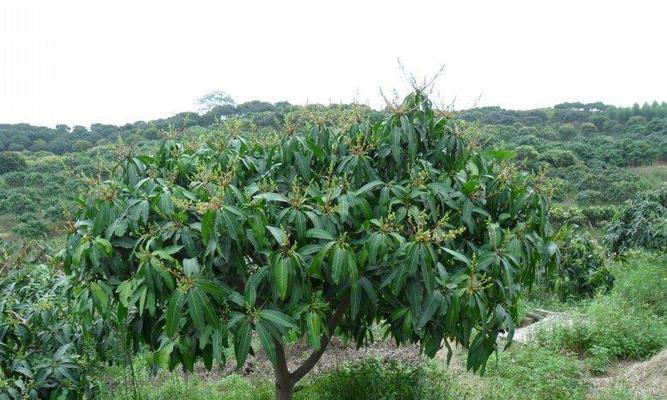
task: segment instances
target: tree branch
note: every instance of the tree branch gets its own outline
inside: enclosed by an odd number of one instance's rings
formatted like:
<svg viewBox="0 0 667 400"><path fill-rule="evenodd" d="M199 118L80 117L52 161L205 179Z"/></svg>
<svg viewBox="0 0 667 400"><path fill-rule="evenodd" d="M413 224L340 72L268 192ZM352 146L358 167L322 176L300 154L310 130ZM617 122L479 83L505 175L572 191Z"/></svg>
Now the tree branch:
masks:
<svg viewBox="0 0 667 400"><path fill-rule="evenodd" d="M274 366L274 370L276 379L276 387L280 389L286 389L284 385L291 387L293 384L292 378L288 369L287 362L285 354L283 345L278 341L274 339L274 343L276 350L276 362Z"/></svg>
<svg viewBox="0 0 667 400"><path fill-rule="evenodd" d="M292 382L296 383L306 375L317 363L325 351L330 341L334 334L335 330L343 316L349 307L350 303L350 299L344 299L338 306L334 313L330 317L327 322L327 335L323 337L320 345L320 349L315 351L306 359L302 365L298 367L295 371L291 373Z"/></svg>

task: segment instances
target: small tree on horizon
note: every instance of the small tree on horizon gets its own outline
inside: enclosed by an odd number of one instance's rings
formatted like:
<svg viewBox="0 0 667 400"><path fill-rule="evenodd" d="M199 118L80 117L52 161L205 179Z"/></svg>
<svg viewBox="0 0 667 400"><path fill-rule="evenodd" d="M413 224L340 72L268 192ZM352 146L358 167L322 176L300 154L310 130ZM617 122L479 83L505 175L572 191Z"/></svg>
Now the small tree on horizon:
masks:
<svg viewBox="0 0 667 400"><path fill-rule="evenodd" d="M291 128L280 136L254 134L223 134L197 146L167 140L153 156L124 155L115 178L90 191L68 240L64 260L65 270L83 282L80 313L95 313L130 330L132 344L146 343L158 365L171 368L179 364L190 372L199 358L209 370L216 363L226 363L224 348L233 347L238 368L259 349L251 346L253 336L273 363L277 400L292 399L295 384L315 366L335 334L346 336L361 346L374 340L372 326L383 325L397 344L418 343L422 352L431 357L454 341L468 348L468 367L483 372L487 359L496 350L498 332L508 329L511 340L519 293L555 250L545 239L549 235L548 204L539 187L505 160L510 154L499 151L481 154L469 148L445 113L440 114L421 91L416 91L377 124L361 120L344 129L316 124ZM310 356L294 370L289 371L284 348L297 338L304 338L313 350Z"/></svg>
<svg viewBox="0 0 667 400"><path fill-rule="evenodd" d="M197 98L196 103L198 107L198 112L201 114L205 114L213 109L218 106L223 106L227 105L234 106L235 102L232 97L227 94L225 91L215 90Z"/></svg>

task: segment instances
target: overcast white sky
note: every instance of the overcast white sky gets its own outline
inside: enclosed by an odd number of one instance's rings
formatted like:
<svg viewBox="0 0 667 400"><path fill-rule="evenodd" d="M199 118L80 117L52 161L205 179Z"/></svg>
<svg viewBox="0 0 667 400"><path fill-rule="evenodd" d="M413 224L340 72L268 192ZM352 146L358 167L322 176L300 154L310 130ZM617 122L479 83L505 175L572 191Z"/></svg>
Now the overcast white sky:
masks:
<svg viewBox="0 0 667 400"><path fill-rule="evenodd" d="M446 70L437 87L443 99L459 108L469 107L480 97L478 104L523 109L547 106L566 101L599 101L620 105L656 100L667 101L667 2L659 0L595 1L512 1L302 1L58 1L2 0L0 7L0 122L54 125L60 123L88 125L93 122L120 124L169 116L177 112L194 109L193 99L214 89L226 90L237 102L255 99L301 103L350 101L355 98L375 106L380 105L379 89L406 89L396 61L399 57L409 71L419 75L435 72L443 63Z"/></svg>

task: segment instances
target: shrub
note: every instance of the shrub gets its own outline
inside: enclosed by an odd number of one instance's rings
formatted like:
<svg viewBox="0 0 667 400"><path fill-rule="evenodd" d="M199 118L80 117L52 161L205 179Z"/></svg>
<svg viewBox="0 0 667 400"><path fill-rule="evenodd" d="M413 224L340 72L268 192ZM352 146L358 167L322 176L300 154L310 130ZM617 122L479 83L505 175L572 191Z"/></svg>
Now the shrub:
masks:
<svg viewBox="0 0 667 400"><path fill-rule="evenodd" d="M613 285L614 277L606 266L605 258L601 247L595 242L587 232L575 233L572 226L565 226L556 234L560 256L559 273L554 283L554 288L562 301L572 297L589 297L600 291L609 291Z"/></svg>
<svg viewBox="0 0 667 400"><path fill-rule="evenodd" d="M294 397L298 400L374 400L378 399L409 400L415 399L426 400L440 400L450 398L447 385L443 379L431 370L422 365L405 365L395 361L381 361L374 359L368 359L363 361L349 364L339 369L318 376L309 381L303 390Z"/></svg>
<svg viewBox="0 0 667 400"><path fill-rule="evenodd" d="M533 345L529 345L511 349L500 354L499 362L490 364L488 370L489 388L488 393L482 398L489 399L542 399L557 400L584 399L586 394L586 384L582 377L580 362L570 356L558 354L548 349Z"/></svg>
<svg viewBox="0 0 667 400"><path fill-rule="evenodd" d="M76 152L80 152L85 151L93 147L92 143L86 140L79 140L75 141L72 147L72 150Z"/></svg>
<svg viewBox="0 0 667 400"><path fill-rule="evenodd" d="M616 254L621 254L634 247L639 247L651 250L667 251L667 186L663 186L653 191L640 193L625 203L623 207L608 226L605 236L605 241L611 251Z"/></svg>
<svg viewBox="0 0 667 400"><path fill-rule="evenodd" d="M35 214L30 213L28 214L22 214L19 218L19 223L14 227L13 231L18 234L26 238L34 238L45 237L48 233L48 228L41 217Z"/></svg>
<svg viewBox="0 0 667 400"><path fill-rule="evenodd" d="M44 184L48 179L44 174L37 172L32 172L26 175L25 181L28 185L35 186L40 186Z"/></svg>
<svg viewBox="0 0 667 400"><path fill-rule="evenodd" d="M588 122L581 124L581 131L585 133L593 133L598 131L598 129L596 125L592 123Z"/></svg>
<svg viewBox="0 0 667 400"><path fill-rule="evenodd" d="M83 395L91 396L93 385L88 379L91 360L84 349L95 344L89 338L90 333L83 330L76 313L72 311L66 292L69 287L68 282L53 272L45 265L23 267L0 280L0 371L0 398L13 399L35 399L76 398Z"/></svg>
<svg viewBox="0 0 667 400"><path fill-rule="evenodd" d="M11 192L6 198L0 201L0 212L6 213L23 214L28 212L37 211L37 205L34 200L23 193L19 192Z"/></svg>
<svg viewBox="0 0 667 400"><path fill-rule="evenodd" d="M587 203L585 204L605 202L605 195L602 193L596 190L587 189L578 193L576 197L576 201L580 203Z"/></svg>
<svg viewBox="0 0 667 400"><path fill-rule="evenodd" d="M575 165L580 162L578 158L572 151L555 148L550 148L539 155L539 161L547 162L552 166L556 168L562 168Z"/></svg>
<svg viewBox="0 0 667 400"><path fill-rule="evenodd" d="M5 152L0 153L0 174L5 174L14 171L18 171L26 167L25 160L19 155L13 152Z"/></svg>
<svg viewBox="0 0 667 400"><path fill-rule="evenodd" d="M586 219L592 226L599 227L608 222L612 219L617 211L617 207L610 205L606 205L602 206L590 206L582 207L581 211Z"/></svg>
<svg viewBox="0 0 667 400"><path fill-rule="evenodd" d="M565 225L574 225L581 226L586 222L586 218L581 208L576 206L571 206L555 205L551 208L549 216L551 221L555 227L559 228Z"/></svg>
<svg viewBox="0 0 667 400"><path fill-rule="evenodd" d="M558 132L562 140L570 140L576 136L577 134L577 130L576 128L573 124L569 123L565 123L567 124L563 124L558 128Z"/></svg>
<svg viewBox="0 0 667 400"><path fill-rule="evenodd" d="M14 172L9 172L3 175L2 179L3 178L6 184L10 187L15 188L23 186L26 182L26 173L19 171L12 171Z"/></svg>

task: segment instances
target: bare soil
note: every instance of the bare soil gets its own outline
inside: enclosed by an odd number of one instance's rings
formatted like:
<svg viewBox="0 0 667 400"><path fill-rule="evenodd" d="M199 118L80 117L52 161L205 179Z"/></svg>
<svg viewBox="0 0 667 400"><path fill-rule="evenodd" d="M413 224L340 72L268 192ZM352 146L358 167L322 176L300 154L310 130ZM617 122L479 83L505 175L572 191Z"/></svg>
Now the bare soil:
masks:
<svg viewBox="0 0 667 400"><path fill-rule="evenodd" d="M640 362L621 362L611 367L605 376L591 379L591 382L595 389L602 390L619 386L623 386L627 387L640 396L650 396L659 399L667 399L667 350L664 350L648 360Z"/></svg>

